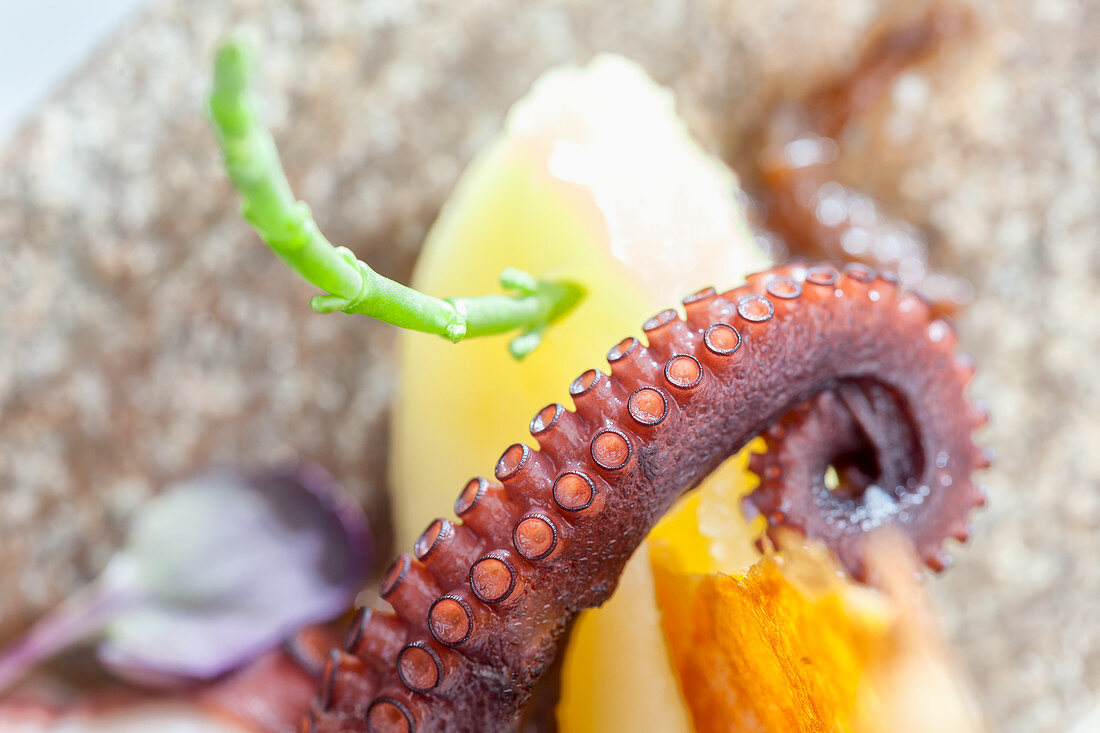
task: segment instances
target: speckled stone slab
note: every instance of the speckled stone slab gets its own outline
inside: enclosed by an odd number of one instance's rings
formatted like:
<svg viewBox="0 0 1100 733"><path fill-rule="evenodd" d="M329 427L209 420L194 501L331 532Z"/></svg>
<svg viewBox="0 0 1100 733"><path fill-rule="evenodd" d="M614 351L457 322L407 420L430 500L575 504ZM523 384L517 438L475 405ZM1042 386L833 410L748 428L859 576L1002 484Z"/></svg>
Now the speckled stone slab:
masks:
<svg viewBox="0 0 1100 733"><path fill-rule="evenodd" d="M463 167L496 130L509 106L545 68L607 50L627 54L676 91L686 118L705 145L724 155L777 95L795 93L832 68L842 67L884 7L866 0L588 2L406 0L334 1L180 0L158 2L126 26L0 151L0 638L9 635L100 570L137 503L171 479L209 462L259 464L301 455L322 462L365 502L377 526L385 528L386 413L394 379L391 330L363 319L310 313L309 294L241 223L200 110L213 47L231 27L250 26L263 42L262 89L292 183L333 240L350 246L385 274L404 279L423 236ZM1065 731L1100 701L1100 423L1100 58L1100 4L1068 1L983 0L986 34L940 70L910 73L849 143L844 175L935 234L937 264L972 279L978 299L960 323L962 342L982 366L973 391L990 404L994 420L985 435L1000 457L986 478L991 498L954 570L934 585L960 658L971 671L992 724L1004 731Z"/></svg>

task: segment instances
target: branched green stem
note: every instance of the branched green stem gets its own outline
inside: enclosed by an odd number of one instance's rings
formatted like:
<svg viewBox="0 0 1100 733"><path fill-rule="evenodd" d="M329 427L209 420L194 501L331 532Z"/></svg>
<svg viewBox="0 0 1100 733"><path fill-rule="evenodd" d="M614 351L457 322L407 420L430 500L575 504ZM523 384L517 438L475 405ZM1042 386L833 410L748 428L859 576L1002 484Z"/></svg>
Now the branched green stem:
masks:
<svg viewBox="0 0 1100 733"><path fill-rule="evenodd" d="M456 342L465 337L521 331L508 347L515 358L522 358L537 346L546 327L572 309L583 296L583 288L572 282L541 282L530 275L510 268L501 273L501 285L512 294L440 299L424 294L378 274L346 248L333 246L320 231L307 205L294 197L282 167L273 138L260 120L250 84L255 61L246 41L234 38L220 48L215 61L213 88L208 101L209 117L221 148L227 173L242 199L242 214L269 246L298 276L327 293L313 298L310 305L318 312L340 311L367 315L403 328L437 334Z"/></svg>

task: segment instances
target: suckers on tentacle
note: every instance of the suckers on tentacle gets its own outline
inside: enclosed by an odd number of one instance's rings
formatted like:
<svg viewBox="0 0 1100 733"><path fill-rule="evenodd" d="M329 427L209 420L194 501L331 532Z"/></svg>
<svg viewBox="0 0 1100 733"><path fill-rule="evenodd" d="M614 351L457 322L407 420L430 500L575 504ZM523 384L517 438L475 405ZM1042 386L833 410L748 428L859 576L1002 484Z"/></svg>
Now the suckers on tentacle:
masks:
<svg viewBox="0 0 1100 733"><path fill-rule="evenodd" d="M504 731L513 726L534 685L556 656L559 640L576 613L608 599L628 558L673 501L766 428L769 456L754 462L763 482L750 501L775 525L791 525L829 544L855 576L862 574L862 533L872 525L891 524L907 532L930 565L945 564L939 547L946 536L964 537L967 512L982 499L969 477L985 460L970 440L976 419L963 394L971 369L954 355L953 329L933 316L926 302L860 264L845 269L791 263L749 277L745 286L720 294L708 287L684 299L686 318L665 310L643 324L646 340L624 339L609 351L610 375L589 369L570 386L575 412L553 404L539 411L529 426L541 449L515 444L502 453L493 480L472 479L454 503L460 522L436 520L386 574L380 591L396 612L361 608L344 645L329 661L320 693L302 728L317 733L344 731ZM835 493L821 479L831 464L843 475Z"/></svg>

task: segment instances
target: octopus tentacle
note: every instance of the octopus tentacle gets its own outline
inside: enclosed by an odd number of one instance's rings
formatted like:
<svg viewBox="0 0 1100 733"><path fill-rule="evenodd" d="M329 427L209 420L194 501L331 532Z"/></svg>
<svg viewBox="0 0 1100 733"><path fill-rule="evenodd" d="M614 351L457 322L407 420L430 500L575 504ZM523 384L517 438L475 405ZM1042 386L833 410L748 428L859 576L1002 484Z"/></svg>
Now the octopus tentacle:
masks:
<svg viewBox="0 0 1100 733"><path fill-rule="evenodd" d="M540 450L518 443L503 452L492 480L472 479L454 505L461 523L435 520L410 554L401 556L383 578L382 593L395 613L361 609L341 651L334 654L304 729L316 733L343 731L493 731L511 728L538 678L554 661L558 642L576 613L608 599L628 558L665 511L725 459L767 428L769 456L753 463L765 480L753 501L774 524L792 524L829 542L853 573L861 573L861 522L851 519L873 499L876 522L892 522L911 535L927 561L940 564L939 545L947 535L962 536L967 511L981 499L969 476L984 460L970 439L976 420L962 393L971 370L954 357L954 331L933 315L925 301L861 265L844 270L795 263L751 276L743 287L723 293L707 288L685 298L686 319L666 310L643 324L647 344L625 338L609 351L610 374L589 369L570 385L575 412L553 403L537 413L529 426ZM843 473L846 494L824 495L819 476L831 462ZM898 484L901 494L867 487Z"/></svg>
<svg viewBox="0 0 1100 733"><path fill-rule="evenodd" d="M778 258L794 253L810 257L855 260L877 268L897 271L906 282L932 297L934 308L941 314L954 315L974 297L968 281L932 269L929 236L892 215L868 195L842 184L836 177L845 136L875 103L887 96L898 76L941 54L948 46L972 42L978 23L973 13L960 3L932 3L922 14L885 26L872 36L852 69L818 85L801 99L779 104L755 134L742 136L744 164L739 168L758 202L745 201L748 212L757 225L757 237Z"/></svg>

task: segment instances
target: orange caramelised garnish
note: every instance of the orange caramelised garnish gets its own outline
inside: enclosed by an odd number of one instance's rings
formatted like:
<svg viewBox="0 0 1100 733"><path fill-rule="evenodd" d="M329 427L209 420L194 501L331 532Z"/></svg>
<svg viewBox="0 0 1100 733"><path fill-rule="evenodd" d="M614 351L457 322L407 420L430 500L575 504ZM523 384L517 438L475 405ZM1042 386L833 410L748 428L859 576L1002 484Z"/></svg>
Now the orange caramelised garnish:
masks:
<svg viewBox="0 0 1100 733"><path fill-rule="evenodd" d="M967 686L958 678L929 613L917 574L917 561L906 545L882 535L873 545L877 558L868 563L883 591L857 586L840 574L826 551L789 535L779 553L770 553L740 574L686 572L675 546L656 538L650 545L654 579L669 650L696 733L743 731L890 733L927 730L978 731L983 727L972 709Z"/></svg>

